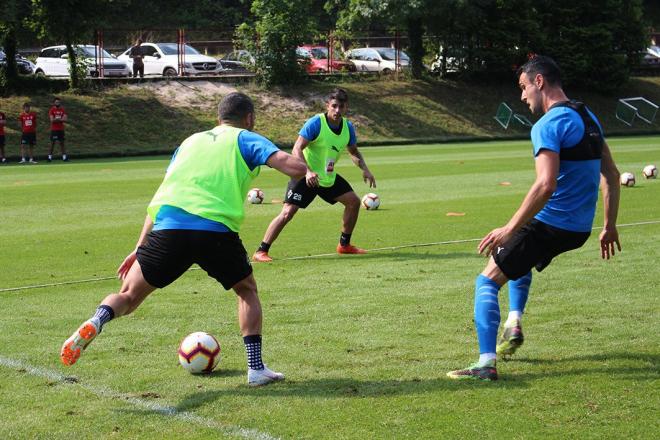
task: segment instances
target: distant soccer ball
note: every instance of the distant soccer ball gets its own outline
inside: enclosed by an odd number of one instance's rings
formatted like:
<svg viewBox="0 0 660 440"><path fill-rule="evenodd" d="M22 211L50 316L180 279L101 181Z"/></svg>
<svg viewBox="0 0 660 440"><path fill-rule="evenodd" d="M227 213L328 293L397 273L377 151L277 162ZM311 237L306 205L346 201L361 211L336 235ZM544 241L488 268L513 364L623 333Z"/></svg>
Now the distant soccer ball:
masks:
<svg viewBox="0 0 660 440"><path fill-rule="evenodd" d="M220 345L216 339L210 334L203 332L196 332L190 334L184 338L179 347L178 352L179 361L183 368L192 374L209 373L216 367L220 360Z"/></svg>
<svg viewBox="0 0 660 440"><path fill-rule="evenodd" d="M374 193L367 193L367 194L363 196L362 201L361 199L362 206L368 210L377 210L380 205L380 199L378 195Z"/></svg>
<svg viewBox="0 0 660 440"><path fill-rule="evenodd" d="M633 173L627 172L625 172L621 174L620 179L621 185L624 186L631 187L635 185L635 177Z"/></svg>
<svg viewBox="0 0 660 440"><path fill-rule="evenodd" d="M249 203L256 204L260 204L262 203L264 199L264 195L263 191L258 188L253 188L248 192L247 196L247 200Z"/></svg>
<svg viewBox="0 0 660 440"><path fill-rule="evenodd" d="M657 178L658 174L658 170L656 166L651 164L646 166L645 166L643 170L643 174L646 179L653 179Z"/></svg>

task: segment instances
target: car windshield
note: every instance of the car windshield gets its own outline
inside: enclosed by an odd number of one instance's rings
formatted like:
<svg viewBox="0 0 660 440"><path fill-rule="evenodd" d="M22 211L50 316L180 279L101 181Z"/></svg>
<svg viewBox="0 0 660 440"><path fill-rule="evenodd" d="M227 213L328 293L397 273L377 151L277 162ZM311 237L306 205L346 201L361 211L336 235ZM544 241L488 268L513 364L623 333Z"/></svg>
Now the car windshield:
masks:
<svg viewBox="0 0 660 440"><path fill-rule="evenodd" d="M177 44L173 43L159 43L158 46L165 55L174 55L178 54ZM185 45L185 55L201 55L198 51L189 45Z"/></svg>
<svg viewBox="0 0 660 440"><path fill-rule="evenodd" d="M388 48L385 48L381 49L377 49L377 51L384 60L393 61L395 60L396 56L396 52L394 49ZM403 51L399 51L399 58L400 60L409 61L409 57Z"/></svg>
<svg viewBox="0 0 660 440"><path fill-rule="evenodd" d="M318 59L327 59L329 50L325 47L315 47L308 50L310 51L313 58ZM335 50L333 53L333 59L336 60L340 60L341 58L339 55L338 51Z"/></svg>
<svg viewBox="0 0 660 440"><path fill-rule="evenodd" d="M98 55L102 55L103 58L113 58L113 56L109 53L103 49L100 53L95 51L99 51L99 48L92 47L86 46L82 46L84 47L78 47L78 52L83 54L86 57L90 58L94 58Z"/></svg>

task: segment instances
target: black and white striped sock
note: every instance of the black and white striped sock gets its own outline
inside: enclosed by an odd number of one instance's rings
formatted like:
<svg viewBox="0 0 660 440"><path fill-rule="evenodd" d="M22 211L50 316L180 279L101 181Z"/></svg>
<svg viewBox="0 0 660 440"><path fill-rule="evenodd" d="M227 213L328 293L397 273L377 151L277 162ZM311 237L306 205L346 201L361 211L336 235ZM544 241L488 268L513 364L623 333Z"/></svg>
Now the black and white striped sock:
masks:
<svg viewBox="0 0 660 440"><path fill-rule="evenodd" d="M99 333L102 329L103 325L110 321L114 318L114 310L110 306L104 305L100 305L97 309L93 318L97 318L100 324L99 329Z"/></svg>
<svg viewBox="0 0 660 440"><path fill-rule="evenodd" d="M243 337L247 355L248 367L254 370L260 370L264 369L264 365L262 361L261 352L261 335L251 335Z"/></svg>

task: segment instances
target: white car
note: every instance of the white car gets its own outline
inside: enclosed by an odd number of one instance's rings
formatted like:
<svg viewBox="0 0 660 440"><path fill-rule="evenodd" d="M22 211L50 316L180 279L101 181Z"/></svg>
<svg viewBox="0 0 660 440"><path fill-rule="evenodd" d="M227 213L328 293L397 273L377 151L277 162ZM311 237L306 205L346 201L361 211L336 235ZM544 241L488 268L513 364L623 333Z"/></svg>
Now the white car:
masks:
<svg viewBox="0 0 660 440"><path fill-rule="evenodd" d="M179 61L177 43L142 43L141 46L143 56L144 74L149 75L178 76L178 65ZM184 73L188 75L211 74L219 74L222 70L222 66L220 62L214 58L201 54L195 49L189 45L185 45L184 57ZM130 56L131 47L117 57L120 60L129 63L132 70L133 60Z"/></svg>
<svg viewBox="0 0 660 440"><path fill-rule="evenodd" d="M395 49L386 47L375 47L371 48L358 48L347 51L347 59L355 64L357 71L364 71L388 73L396 69L396 58L397 54ZM408 68L410 64L410 59L405 52L399 50L398 63L399 69Z"/></svg>
<svg viewBox="0 0 660 440"><path fill-rule="evenodd" d="M87 76L98 77L97 59L102 60L104 71L104 76L111 77L109 76L125 77L131 75L131 70L126 63L118 60L107 52L94 45L75 45L78 56L87 66ZM54 76L70 76L70 70L67 49L63 44L58 46L53 46L42 49L35 63L35 74L39 75Z"/></svg>

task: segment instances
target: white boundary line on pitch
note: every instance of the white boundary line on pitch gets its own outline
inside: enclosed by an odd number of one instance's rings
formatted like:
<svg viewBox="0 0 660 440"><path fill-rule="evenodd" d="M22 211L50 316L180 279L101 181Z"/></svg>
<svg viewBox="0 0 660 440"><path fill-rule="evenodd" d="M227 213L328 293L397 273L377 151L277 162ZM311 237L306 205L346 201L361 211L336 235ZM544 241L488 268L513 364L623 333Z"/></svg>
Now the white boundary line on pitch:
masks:
<svg viewBox="0 0 660 440"><path fill-rule="evenodd" d="M264 432L254 429L244 428L240 426L222 424L212 419L199 416L187 411L179 411L173 406L167 406L114 391L105 387L94 386L83 383L74 376L67 376L54 370L33 366L25 362L8 358L0 355L0 366L46 379L65 385L77 386L98 397L125 402L163 416L169 417L219 431L224 434L246 439L267 440L274 440L279 439Z"/></svg>
<svg viewBox="0 0 660 440"><path fill-rule="evenodd" d="M109 280L116 279L116 276L104 277L62 282L24 286L9 288L4 288L0 289L0 293L49 287L54 287L66 285L81 284ZM375 252L408 248L425 247L443 245L467 243L480 241L480 238L474 238L472 239L467 239L443 241L426 243L418 243L378 248L368 249L369 252ZM300 260L336 256L336 253L325 253L321 254L302 256L286 257L274 261L283 261ZM617 225L617 227L624 227L660 224L660 220L653 220L651 221L637 222ZM593 227L592 230L599 230L603 227ZM202 270L199 268L192 268L188 270Z"/></svg>

